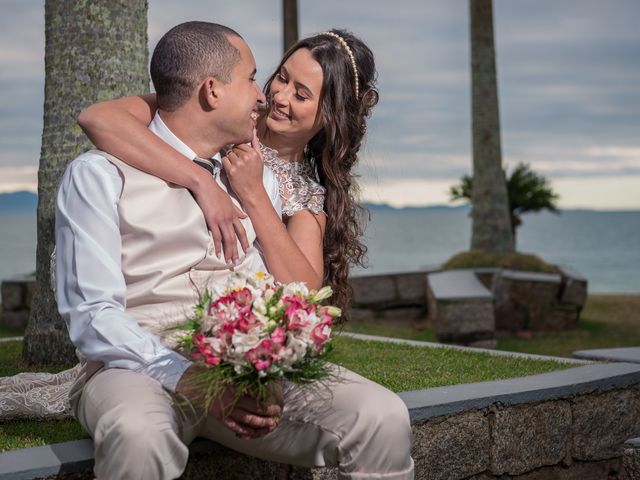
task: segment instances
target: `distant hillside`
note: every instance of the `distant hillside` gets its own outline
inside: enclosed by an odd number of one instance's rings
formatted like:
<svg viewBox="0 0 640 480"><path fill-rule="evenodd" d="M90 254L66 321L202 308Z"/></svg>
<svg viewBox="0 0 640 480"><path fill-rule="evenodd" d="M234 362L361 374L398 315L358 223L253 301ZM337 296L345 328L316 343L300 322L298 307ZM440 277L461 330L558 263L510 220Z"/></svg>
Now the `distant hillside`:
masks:
<svg viewBox="0 0 640 480"><path fill-rule="evenodd" d="M21 191L22 192L4 193L0 193L0 212L32 213L36 214L37 204L37 195L31 192Z"/></svg>
<svg viewBox="0 0 640 480"><path fill-rule="evenodd" d="M465 211L469 210L470 206L468 205L459 205L457 206L441 205L414 206L397 208L387 204L363 203L363 207L375 212L376 211L387 211L391 212L396 211L413 211L428 210L432 211L436 210L445 211L455 211L460 210Z"/></svg>

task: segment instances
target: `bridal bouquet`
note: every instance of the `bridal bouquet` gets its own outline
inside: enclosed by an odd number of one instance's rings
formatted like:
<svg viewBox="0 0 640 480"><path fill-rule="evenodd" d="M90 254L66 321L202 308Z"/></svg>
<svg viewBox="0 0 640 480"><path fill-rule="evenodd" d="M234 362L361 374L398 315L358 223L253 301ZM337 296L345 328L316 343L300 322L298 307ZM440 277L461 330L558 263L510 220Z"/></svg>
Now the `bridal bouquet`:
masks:
<svg viewBox="0 0 640 480"><path fill-rule="evenodd" d="M326 286L318 291L310 290L302 283L281 284L265 273L259 272L250 276L233 275L226 284L204 292L195 308L194 316L180 329L186 332L179 337L179 348L186 357L207 368L203 370L202 382L207 389L209 399L231 384L238 397L250 393L262 399L268 398L268 383L274 380L285 379L296 383L305 384L326 378L329 374L324 357L330 347L329 342L334 319L341 315L340 308L321 304L332 295L331 287Z"/></svg>

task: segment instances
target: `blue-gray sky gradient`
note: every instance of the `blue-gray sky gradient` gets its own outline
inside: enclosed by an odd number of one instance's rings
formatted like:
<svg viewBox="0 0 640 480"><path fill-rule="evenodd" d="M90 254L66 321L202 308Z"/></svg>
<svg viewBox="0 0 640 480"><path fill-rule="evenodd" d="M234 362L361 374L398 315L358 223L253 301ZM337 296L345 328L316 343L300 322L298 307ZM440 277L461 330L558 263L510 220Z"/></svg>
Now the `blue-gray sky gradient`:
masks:
<svg viewBox="0 0 640 480"><path fill-rule="evenodd" d="M635 0L600 1L596 0L494 0L495 26L504 161L509 166L524 160L551 179L564 198L562 205L613 208L640 208L640 28L640 3ZM466 0L443 1L407 0L392 2L374 0L324 1L299 0L301 36L335 27L347 28L363 38L375 53L379 71L380 102L373 113L361 168L366 198L400 205L410 203L441 203L446 201L445 187L471 170L468 4ZM0 4L0 190L31 183L39 157L44 80L44 1L4 0ZM255 0L238 2L203 0L150 0L149 33L151 49L166 30L183 21L197 19L221 22L238 30L252 46L258 63L259 79L264 79L277 63L281 52L281 0ZM604 190L590 195L588 189Z"/></svg>

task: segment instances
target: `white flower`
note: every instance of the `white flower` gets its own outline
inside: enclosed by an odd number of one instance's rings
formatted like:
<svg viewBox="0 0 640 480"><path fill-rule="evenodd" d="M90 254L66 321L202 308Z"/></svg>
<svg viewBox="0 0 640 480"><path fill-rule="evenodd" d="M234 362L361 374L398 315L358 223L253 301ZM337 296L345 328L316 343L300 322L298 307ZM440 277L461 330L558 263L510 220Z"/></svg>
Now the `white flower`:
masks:
<svg viewBox="0 0 640 480"><path fill-rule="evenodd" d="M290 367L305 356L308 347L306 343L289 332L287 335L288 338L286 343L287 347L280 351L280 356L284 365Z"/></svg>
<svg viewBox="0 0 640 480"><path fill-rule="evenodd" d="M253 330L245 334L245 333L237 331L234 332L232 338L232 343L235 348L235 351L240 354L244 354L253 348L257 347L261 340L260 336L258 335Z"/></svg>
<svg viewBox="0 0 640 480"><path fill-rule="evenodd" d="M341 316L343 311L339 308L335 306L326 306L322 308L326 309L327 314L335 318Z"/></svg>
<svg viewBox="0 0 640 480"><path fill-rule="evenodd" d="M322 287L317 293L316 292L313 298L313 301L318 302L330 298L333 293L333 292L330 286L324 286L326 287Z"/></svg>
<svg viewBox="0 0 640 480"><path fill-rule="evenodd" d="M307 287L304 282L291 282L293 283L286 284L283 291L284 296L294 295L298 295L304 297L308 296L309 292Z"/></svg>

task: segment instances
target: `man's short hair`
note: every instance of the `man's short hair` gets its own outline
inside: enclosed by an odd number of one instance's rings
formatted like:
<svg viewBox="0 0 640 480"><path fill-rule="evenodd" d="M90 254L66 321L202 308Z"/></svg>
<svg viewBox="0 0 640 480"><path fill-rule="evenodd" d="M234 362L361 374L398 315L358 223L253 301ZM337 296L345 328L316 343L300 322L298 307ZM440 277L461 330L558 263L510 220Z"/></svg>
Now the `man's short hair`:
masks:
<svg viewBox="0 0 640 480"><path fill-rule="evenodd" d="M209 75L226 83L231 80L231 71L240 58L240 51L230 43L228 36L242 37L232 29L222 25L206 22L192 21L175 26L162 37L154 50L150 65L151 78L156 91L158 104L161 109L173 112L188 100L197 86Z"/></svg>

